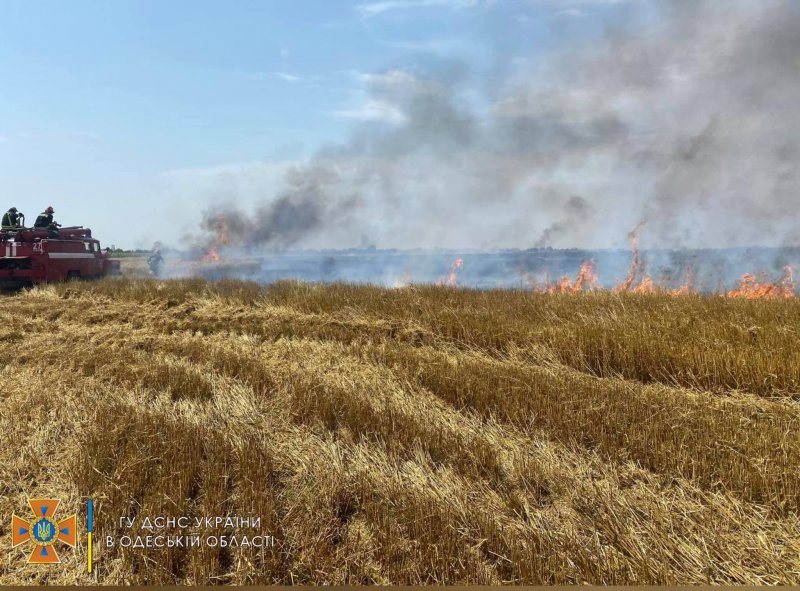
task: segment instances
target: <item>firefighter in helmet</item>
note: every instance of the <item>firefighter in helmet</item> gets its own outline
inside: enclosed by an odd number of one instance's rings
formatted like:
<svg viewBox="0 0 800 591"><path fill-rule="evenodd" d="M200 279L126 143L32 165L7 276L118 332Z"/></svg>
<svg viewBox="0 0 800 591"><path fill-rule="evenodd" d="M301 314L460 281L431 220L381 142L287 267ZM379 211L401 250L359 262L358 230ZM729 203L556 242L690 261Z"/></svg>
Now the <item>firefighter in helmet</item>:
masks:
<svg viewBox="0 0 800 591"><path fill-rule="evenodd" d="M3 230L10 230L17 229L22 227L22 221L24 218L23 214L19 213L16 207L11 207L3 216L1 225Z"/></svg>
<svg viewBox="0 0 800 591"><path fill-rule="evenodd" d="M54 229L60 227L60 225L53 221L54 208L50 205L47 209L38 216L34 224L34 228L45 228Z"/></svg>

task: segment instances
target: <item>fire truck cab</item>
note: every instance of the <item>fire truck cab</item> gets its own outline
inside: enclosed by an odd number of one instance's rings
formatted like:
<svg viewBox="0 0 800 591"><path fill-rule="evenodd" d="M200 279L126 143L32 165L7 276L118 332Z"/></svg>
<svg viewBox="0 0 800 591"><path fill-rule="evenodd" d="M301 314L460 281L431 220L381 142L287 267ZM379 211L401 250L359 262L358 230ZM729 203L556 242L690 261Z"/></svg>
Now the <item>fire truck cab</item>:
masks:
<svg viewBox="0 0 800 591"><path fill-rule="evenodd" d="M100 242L91 236L91 229L80 227L70 227L55 229L32 229L24 228L0 231L0 288L18 288L46 282L55 282L83 278L87 279L119 274L120 270L119 261L111 260L107 251L101 250Z"/></svg>

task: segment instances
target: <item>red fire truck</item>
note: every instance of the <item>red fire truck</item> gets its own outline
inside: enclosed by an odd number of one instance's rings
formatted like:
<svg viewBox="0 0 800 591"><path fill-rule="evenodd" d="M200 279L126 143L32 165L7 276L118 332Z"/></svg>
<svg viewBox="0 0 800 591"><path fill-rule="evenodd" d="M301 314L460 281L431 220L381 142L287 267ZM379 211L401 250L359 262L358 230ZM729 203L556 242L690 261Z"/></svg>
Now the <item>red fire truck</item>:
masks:
<svg viewBox="0 0 800 591"><path fill-rule="evenodd" d="M67 227L55 229L22 228L0 231L0 288L18 288L46 282L55 282L82 278L87 279L119 274L120 270L120 262L111 259L108 252L101 250L100 242L92 236L90 229L81 227Z"/></svg>

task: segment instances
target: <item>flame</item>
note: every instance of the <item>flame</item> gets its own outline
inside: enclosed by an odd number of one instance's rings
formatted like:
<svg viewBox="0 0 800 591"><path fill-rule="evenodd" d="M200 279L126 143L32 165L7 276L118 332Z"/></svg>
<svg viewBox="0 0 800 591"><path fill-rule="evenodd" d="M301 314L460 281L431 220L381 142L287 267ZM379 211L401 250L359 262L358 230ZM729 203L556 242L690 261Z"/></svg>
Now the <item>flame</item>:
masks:
<svg viewBox="0 0 800 591"><path fill-rule="evenodd" d="M626 278L614 289L619 292L626 292L631 290L637 278L644 270L641 263L639 244L639 233L646 222L642 221L627 235L631 246L632 258ZM647 276L642 278L642 283L652 284L652 280Z"/></svg>
<svg viewBox="0 0 800 591"><path fill-rule="evenodd" d="M598 288L598 279L596 269L596 265L594 261L590 260L583 262L577 275L573 283L567 275L555 282L545 282L544 288L536 290L548 293L558 293L571 294L578 293L586 289L590 290Z"/></svg>
<svg viewBox="0 0 800 591"><path fill-rule="evenodd" d="M221 258L215 248L212 245L202 258L202 262L218 262Z"/></svg>
<svg viewBox="0 0 800 591"><path fill-rule="evenodd" d="M647 272L646 262L642 256L639 245L639 236L645 222L640 222L628 235L631 248L631 261L625 279L614 287L612 291L620 293L687 295L695 292L695 270L692 266L687 267L685 281L680 287L671 289L662 285L658 285ZM796 298L796 285L793 268L788 265L783 268L783 275L778 282L769 282L766 273L746 273L740 278L736 288L726 292L720 287L719 293L726 297L751 299L766 298ZM568 275L554 281L549 280L545 274L543 282L526 272L522 272L522 278L535 292L551 294L577 294L585 291L604 290L599 284L597 266L594 260L587 260L582 263L574 281ZM223 213L219 213L211 226L215 236L201 260L208 263L215 263L221 260L220 249L230 244L229 225ZM459 272L465 263L461 257L451 263L448 277L439 282L440 285L457 286ZM394 284L398 287L408 285L410 281L410 273L404 272L399 280Z"/></svg>
<svg viewBox="0 0 800 591"><path fill-rule="evenodd" d="M585 261L581 266L577 277L573 287L575 291L580 291L585 287L588 289L595 289L598 284L598 278L596 270L596 265L594 261Z"/></svg>
<svg viewBox="0 0 800 591"><path fill-rule="evenodd" d="M443 283L444 285L451 286L457 286L458 282L458 270L462 268L464 263L462 258L457 258L451 265L449 274L447 279Z"/></svg>
<svg viewBox="0 0 800 591"><path fill-rule="evenodd" d="M695 275L694 268L690 265L687 269L686 274L686 278L683 284L677 289L671 291L672 295L686 295L695 292Z"/></svg>
<svg viewBox="0 0 800 591"><path fill-rule="evenodd" d="M646 262L641 255L639 244L639 234L645 222L641 222L627 235L631 245L632 256L626 278L614 287L613 291L621 293L685 295L695 293L695 269L691 266L687 267L685 281L679 288L673 289L657 284L647 272ZM783 275L778 282L769 282L765 273L754 274L746 273L740 279L737 288L726 292L720 288L719 293L725 296L751 299L764 298L796 298L796 285L793 268L788 265L783 268ZM599 285L595 261L584 261L574 282L567 275L556 281L550 281L545 277L543 285L527 272L522 272L522 278L534 292L553 294L575 294L587 290L603 289ZM455 268L453 266L448 284L455 285Z"/></svg>
<svg viewBox="0 0 800 591"><path fill-rule="evenodd" d="M745 273L740 279L736 288L726 292L721 290L721 295L733 298L760 299L790 299L796 297L796 284L793 267L786 265L780 280L776 282L767 281L767 274L763 272L757 274ZM522 279L534 292L552 294L576 294L586 290L605 290L598 283L596 264L592 261L586 261L582 265L574 283L567 275L556 281L545 280L541 283L532 275L526 272L522 272ZM643 267L636 274L643 273L642 278L636 285L622 290L623 283L618 285L612 290L618 293L622 292L642 294L667 294L677 296L695 293L695 272L691 267L687 270L685 282L679 287L672 289L657 284L650 275L645 272Z"/></svg>
<svg viewBox="0 0 800 591"><path fill-rule="evenodd" d="M738 297L750 299L769 298L791 298L795 297L795 288L794 271L791 266L786 265L783 270L783 275L780 282L774 283L766 281L766 274L762 272L757 275L746 273L741 277L737 288L728 292L727 297Z"/></svg>
<svg viewBox="0 0 800 591"><path fill-rule="evenodd" d="M230 243L230 239L227 221L223 213L219 213L216 219L211 226L215 233L215 237L209 246L206 252L201 259L204 262L217 262L221 260L218 250L221 247L226 246Z"/></svg>
<svg viewBox="0 0 800 591"><path fill-rule="evenodd" d="M634 293L641 293L652 294L656 293L660 291L653 280L649 275L645 275L641 281L636 287L631 290Z"/></svg>
<svg viewBox="0 0 800 591"><path fill-rule="evenodd" d="M627 275L625 279L615 287L615 291L620 292L627 292L647 294L654 294L665 290L657 286L652 277L647 273L646 262L642 257L639 245L639 240L640 232L647 221L642 221L628 234L628 238L631 248L632 256Z"/></svg>

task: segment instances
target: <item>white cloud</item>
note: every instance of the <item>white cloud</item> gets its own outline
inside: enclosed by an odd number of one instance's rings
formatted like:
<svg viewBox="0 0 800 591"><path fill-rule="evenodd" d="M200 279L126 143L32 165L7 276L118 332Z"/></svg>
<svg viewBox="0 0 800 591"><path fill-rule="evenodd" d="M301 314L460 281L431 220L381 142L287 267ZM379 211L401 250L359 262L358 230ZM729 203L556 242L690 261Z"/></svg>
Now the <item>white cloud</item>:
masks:
<svg viewBox="0 0 800 591"><path fill-rule="evenodd" d="M442 37L438 38L434 38L411 40L379 41L385 45L394 48L411 51L444 54L449 54L464 53L474 49L475 45L473 41L463 37Z"/></svg>
<svg viewBox="0 0 800 591"><path fill-rule="evenodd" d="M594 5L599 6L608 6L627 3L636 1L638 0L537 0L537 3L546 5L550 5L559 8L567 8L577 6L590 6Z"/></svg>
<svg viewBox="0 0 800 591"><path fill-rule="evenodd" d="M587 15L587 9L594 7L599 7L599 8L635 2L641 0L533 0L533 3L550 7L557 10L556 14L559 16L578 17L582 17Z"/></svg>
<svg viewBox="0 0 800 591"><path fill-rule="evenodd" d="M378 100L369 100L356 109L334 111L333 115L344 118L365 121L382 122L394 124L401 124L407 121L405 114L396 106L384 101Z"/></svg>
<svg viewBox="0 0 800 591"><path fill-rule="evenodd" d="M460 9L487 6L494 4L496 0L382 0L384 1L366 3L357 5L356 8L360 14L366 17L376 16L390 11L437 7L453 9Z"/></svg>
<svg viewBox="0 0 800 591"><path fill-rule="evenodd" d="M398 11L425 8L465 9L469 8L490 7L501 0L381 0L379 1L362 3L356 6L356 10L364 17L371 17L394 11ZM580 7L601 6L608 6L636 1L638 0L505 0L509 2L514 1L549 6L559 10L559 15L570 16L585 16L584 12L579 10Z"/></svg>
<svg viewBox="0 0 800 591"><path fill-rule="evenodd" d="M273 75L287 82L293 83L300 82L304 80L303 78L298 76L283 72L274 72Z"/></svg>
<svg viewBox="0 0 800 591"><path fill-rule="evenodd" d="M559 16L575 18L585 17L588 14L583 10L575 8L569 8L560 10L556 13L558 17Z"/></svg>
<svg viewBox="0 0 800 591"><path fill-rule="evenodd" d="M386 87L402 87L417 83L417 78L408 71L400 69L395 69L380 73L366 73L354 71L353 74L357 80L367 86Z"/></svg>

